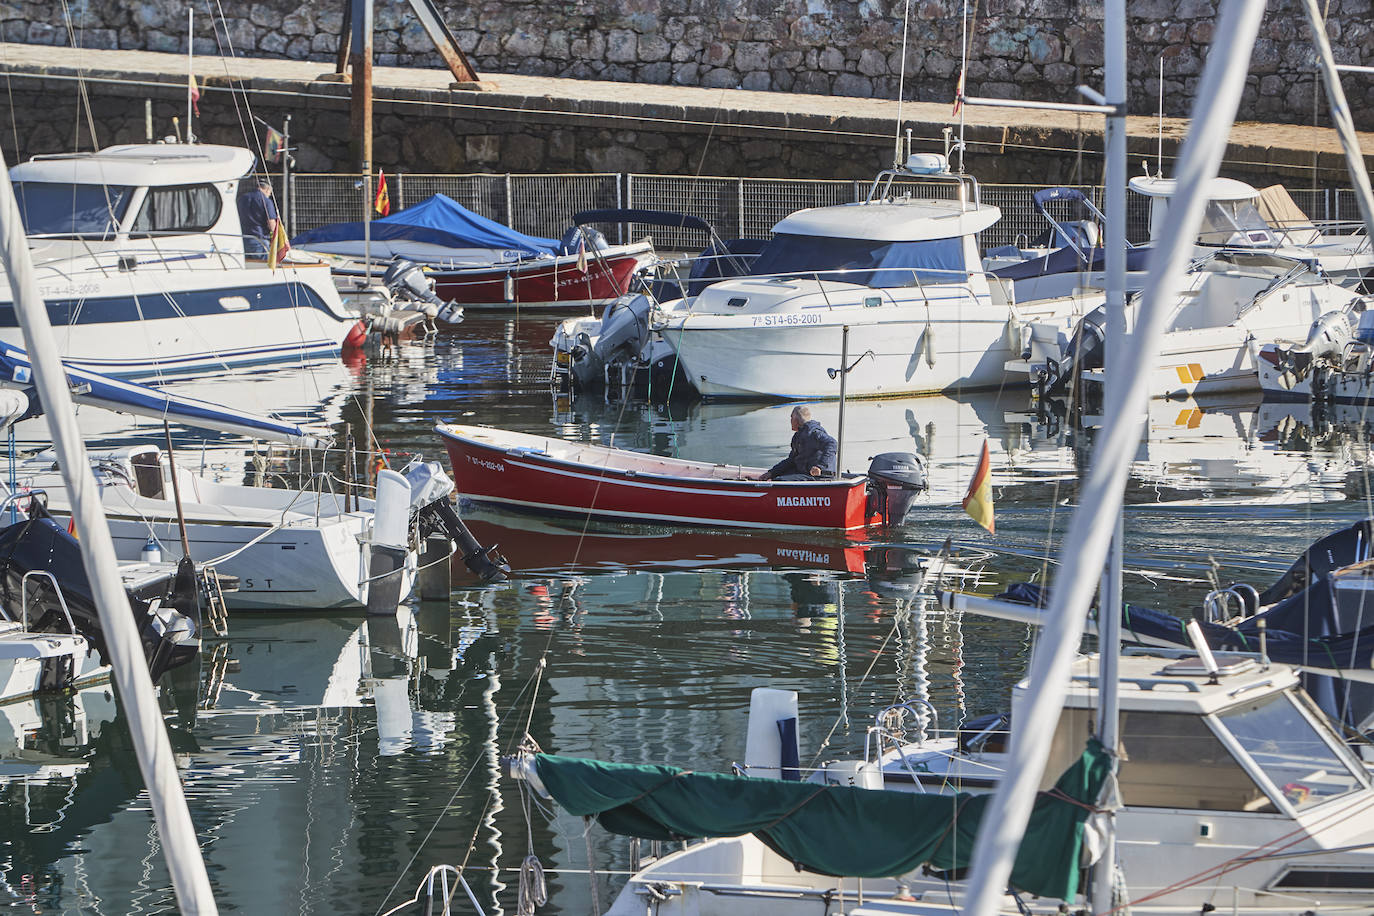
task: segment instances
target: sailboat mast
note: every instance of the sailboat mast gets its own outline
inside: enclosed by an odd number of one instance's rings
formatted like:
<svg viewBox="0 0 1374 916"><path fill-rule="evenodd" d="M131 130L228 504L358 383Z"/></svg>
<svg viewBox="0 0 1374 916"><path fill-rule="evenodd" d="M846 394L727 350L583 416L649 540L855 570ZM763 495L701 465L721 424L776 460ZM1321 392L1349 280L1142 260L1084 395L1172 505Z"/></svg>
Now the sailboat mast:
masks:
<svg viewBox="0 0 1374 916"><path fill-rule="evenodd" d="M1105 264L1106 270L1106 367L1104 398L1108 416L1123 416L1125 409L1118 399L1124 388L1113 367L1120 366L1126 343L1126 318L1125 314L1127 141L1126 130L1127 97L1126 84L1127 29L1125 0L1106 0L1104 11L1105 97L1113 111L1106 115L1104 145ZM1112 769L1107 796L1113 797L1117 762L1119 711L1119 657L1121 642L1122 570L1124 525L1118 512L1099 598L1099 737L1108 752ZM1093 871L1092 896L1094 912L1110 912L1116 861L1114 811L1107 809L1109 824L1103 852Z"/></svg>
<svg viewBox="0 0 1374 916"><path fill-rule="evenodd" d="M121 706L126 712L139 766L146 784L181 913L213 916L217 909L180 782L178 772L127 597L119 577L116 557L99 492L76 421L71 399L46 308L39 290L8 168L0 156L0 260L8 277L16 312L33 369L33 379L44 406L63 481L71 498L72 518L80 534L79 547L98 610Z"/></svg>
<svg viewBox="0 0 1374 916"><path fill-rule="evenodd" d="M1124 485L1145 423L1143 411L1128 410L1110 416L1060 552L1062 566L1056 580L1045 633L1034 649L1029 677L1031 687L1014 728L1004 778L983 817L974 852L965 914L991 916L998 912L1046 763L1052 738L1067 690L1069 674L1122 504ZM1143 403L1150 369L1157 357L1169 307L1176 301L1202 218L1205 185L1217 174L1247 75L1247 65L1265 7L1264 0L1225 0L1197 94L1192 120L1176 172L1178 193L1167 214L1161 245L1155 250L1132 342L1113 369L1120 381L1117 404Z"/></svg>

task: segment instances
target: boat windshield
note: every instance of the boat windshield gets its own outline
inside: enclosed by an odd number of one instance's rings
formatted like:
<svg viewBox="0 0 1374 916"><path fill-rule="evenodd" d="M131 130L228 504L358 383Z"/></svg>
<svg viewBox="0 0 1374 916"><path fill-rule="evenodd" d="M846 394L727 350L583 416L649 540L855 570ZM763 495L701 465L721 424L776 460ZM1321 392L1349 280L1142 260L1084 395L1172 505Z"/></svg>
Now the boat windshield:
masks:
<svg viewBox="0 0 1374 916"><path fill-rule="evenodd" d="M1198 237L1199 244L1217 246L1271 246L1275 243L1270 228L1252 200L1232 200L1224 201L1212 200L1207 204Z"/></svg>
<svg viewBox="0 0 1374 916"><path fill-rule="evenodd" d="M1347 756L1338 745L1326 740L1295 702L1290 693L1266 697L1219 714L1218 718L1271 781L1297 810L1361 788L1363 783Z"/></svg>
<svg viewBox="0 0 1374 916"><path fill-rule="evenodd" d="M78 238L104 240L112 238L116 234L134 188L123 186L26 181L14 183L14 189L26 234L30 236Z"/></svg>
<svg viewBox="0 0 1374 916"><path fill-rule="evenodd" d="M967 283L968 275L964 260L962 237L912 242L898 242L787 234L783 233L774 237L755 261L750 271L752 275L789 277L821 275L825 278L877 288L886 288L939 283Z"/></svg>

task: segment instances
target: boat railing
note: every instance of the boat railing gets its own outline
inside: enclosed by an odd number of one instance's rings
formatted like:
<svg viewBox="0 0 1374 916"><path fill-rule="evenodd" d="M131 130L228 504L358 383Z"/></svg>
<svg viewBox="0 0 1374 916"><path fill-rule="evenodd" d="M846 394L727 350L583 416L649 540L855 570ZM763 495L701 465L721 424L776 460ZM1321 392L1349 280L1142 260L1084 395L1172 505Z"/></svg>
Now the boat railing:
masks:
<svg viewBox="0 0 1374 916"><path fill-rule="evenodd" d="M244 267L248 260L243 253L242 235L234 233L141 232L134 236L122 235L112 239L93 240L86 237L67 234L32 234L26 237L30 243L46 241L80 243L83 252L51 257L39 262L42 267L60 272L59 264L79 257L107 276L114 270L125 272L141 267L160 267L169 272L198 260L213 261L221 269ZM180 244L168 244L179 240Z"/></svg>
<svg viewBox="0 0 1374 916"><path fill-rule="evenodd" d="M29 592L26 586L31 578L46 579L53 589L70 630L73 635L78 634L76 629L61 587L54 575L46 570L28 570L21 579L21 624L25 631L29 629L27 614Z"/></svg>

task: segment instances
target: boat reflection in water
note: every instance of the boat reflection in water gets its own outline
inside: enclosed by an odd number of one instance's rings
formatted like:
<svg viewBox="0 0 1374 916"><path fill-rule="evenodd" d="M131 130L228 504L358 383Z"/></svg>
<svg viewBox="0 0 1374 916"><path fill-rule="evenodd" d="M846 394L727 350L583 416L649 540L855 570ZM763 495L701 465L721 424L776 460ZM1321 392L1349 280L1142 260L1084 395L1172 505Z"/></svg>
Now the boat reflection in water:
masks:
<svg viewBox="0 0 1374 916"><path fill-rule="evenodd" d="M1341 500L1369 465L1368 424L1357 410L1313 412L1309 405L1262 403L1257 399L1150 401L1148 428L1132 467L1129 502L1183 505L1205 499L1244 505L1276 505ZM1073 501L1080 472L1102 418L1069 410L1063 402L1037 400L1020 391L849 402L845 412L843 463L850 470L863 467L871 455L891 451L914 451L926 457L929 490L917 498L906 528L920 527L922 506L959 506L986 440L990 447L993 485L998 504ZM585 399L574 404L574 412L554 416L563 434L669 455L726 462L765 464L786 454L790 440L790 405L699 403L634 408L646 422L626 421L620 405L593 404ZM838 435L838 403L811 403L812 413L832 435Z"/></svg>

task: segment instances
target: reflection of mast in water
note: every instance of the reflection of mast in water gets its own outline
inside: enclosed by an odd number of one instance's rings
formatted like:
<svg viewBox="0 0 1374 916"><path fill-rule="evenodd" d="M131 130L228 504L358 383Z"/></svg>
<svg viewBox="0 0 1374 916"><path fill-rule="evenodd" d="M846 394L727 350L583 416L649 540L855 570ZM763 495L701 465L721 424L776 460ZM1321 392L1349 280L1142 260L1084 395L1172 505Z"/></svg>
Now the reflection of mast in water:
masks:
<svg viewBox="0 0 1374 916"><path fill-rule="evenodd" d="M942 616L942 628L953 662L951 673L954 689L956 715L951 727L961 727L967 719L967 708L965 688L962 676L965 661L963 656L962 611L945 611Z"/></svg>
<svg viewBox="0 0 1374 916"><path fill-rule="evenodd" d="M930 649L930 642L927 615L931 610L932 604L927 595L915 598L897 598L894 609L899 635L898 639L897 676L899 702L911 702L916 715L920 740L924 741L930 725L930 680L928 668Z"/></svg>
<svg viewBox="0 0 1374 916"><path fill-rule="evenodd" d="M501 833L496 824L496 816L504 810L500 784L499 743L499 712L494 698L501 686L496 655L494 651L489 657L487 668L487 684L482 696L483 708L489 720L488 736L482 747L491 801L486 807L482 823L490 832L492 888L492 913L499 916L504 912L499 902L506 885L500 878L500 861L502 852Z"/></svg>

